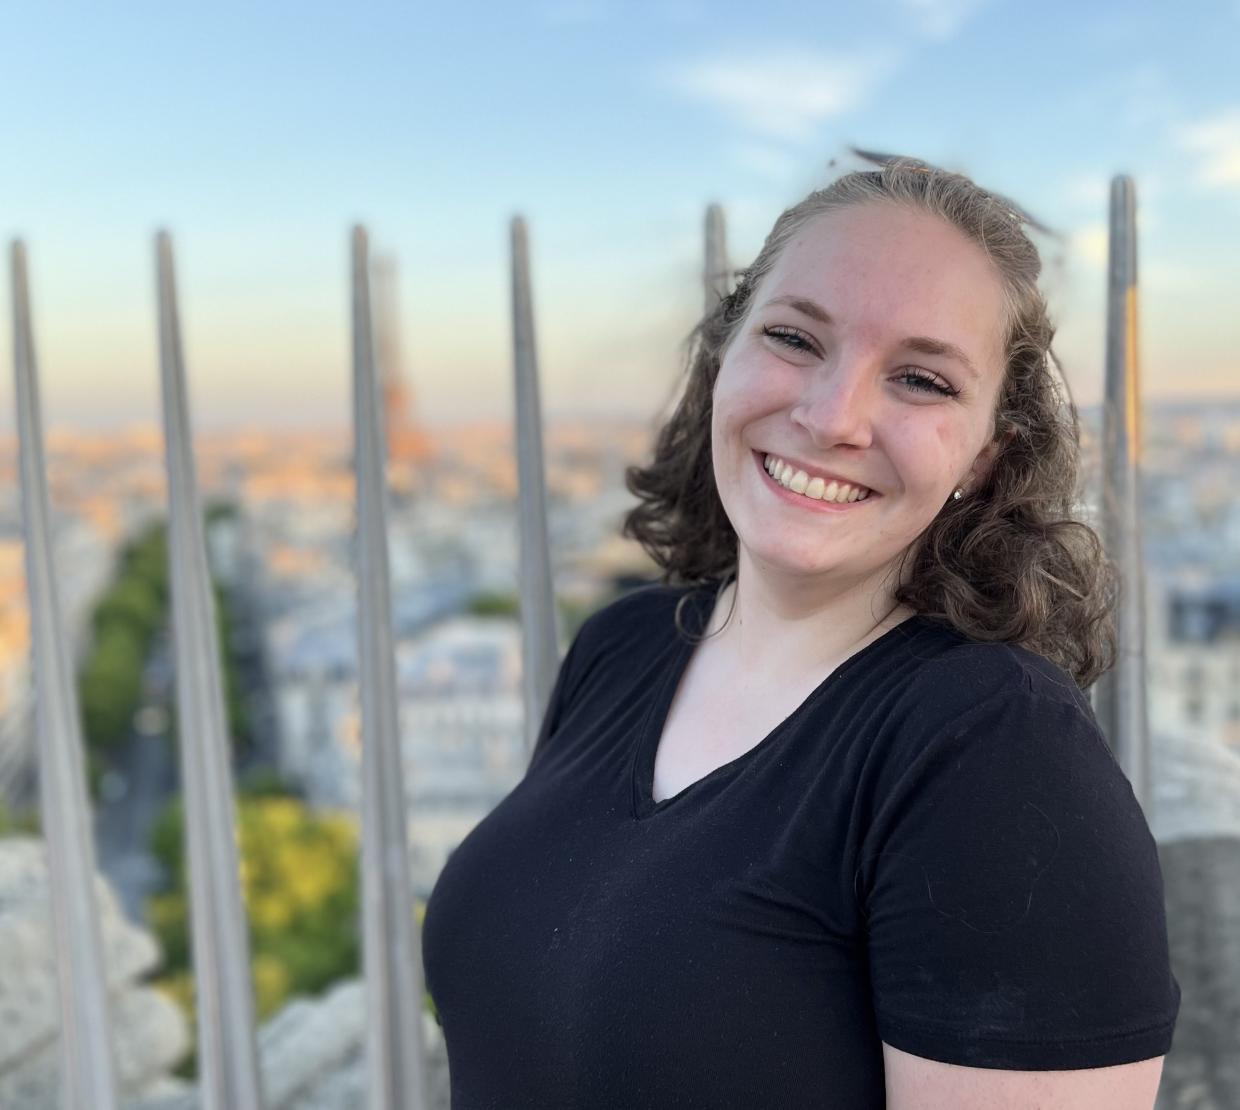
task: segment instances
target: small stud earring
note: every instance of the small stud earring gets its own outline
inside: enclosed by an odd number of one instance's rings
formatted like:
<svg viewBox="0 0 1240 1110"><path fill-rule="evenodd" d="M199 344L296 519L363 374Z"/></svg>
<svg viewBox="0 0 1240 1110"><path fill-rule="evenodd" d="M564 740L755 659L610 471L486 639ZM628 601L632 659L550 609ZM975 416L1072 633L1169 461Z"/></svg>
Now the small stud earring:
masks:
<svg viewBox="0 0 1240 1110"><path fill-rule="evenodd" d="M963 492L964 492L962 488L957 488L953 494L953 499L959 501L963 496Z"/></svg>

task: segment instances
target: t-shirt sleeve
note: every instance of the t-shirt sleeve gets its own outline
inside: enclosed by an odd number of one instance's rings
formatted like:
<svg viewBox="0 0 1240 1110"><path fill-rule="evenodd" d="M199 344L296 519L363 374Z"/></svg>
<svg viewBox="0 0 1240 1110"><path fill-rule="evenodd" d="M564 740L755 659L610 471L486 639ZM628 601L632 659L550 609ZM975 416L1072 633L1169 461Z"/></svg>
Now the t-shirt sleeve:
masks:
<svg viewBox="0 0 1240 1110"><path fill-rule="evenodd" d="M1155 842L1129 783L1086 705L1024 689L994 694L908 748L875 814L858 862L856 885L866 922L872 997L879 1033L887 1044L923 1058L969 1066L1021 1070L1065 1070L1110 1066L1164 1055L1170 1047L1181 991L1170 969L1162 879Z"/></svg>

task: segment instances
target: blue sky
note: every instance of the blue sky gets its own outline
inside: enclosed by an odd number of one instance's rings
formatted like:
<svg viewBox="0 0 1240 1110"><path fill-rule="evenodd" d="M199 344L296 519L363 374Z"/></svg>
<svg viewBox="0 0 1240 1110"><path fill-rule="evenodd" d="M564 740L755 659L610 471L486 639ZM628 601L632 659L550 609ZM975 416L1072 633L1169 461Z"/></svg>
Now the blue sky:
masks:
<svg viewBox="0 0 1240 1110"><path fill-rule="evenodd" d="M882 0L869 4L552 1L530 5L228 4L6 5L2 97L6 138L0 231L28 242L46 415L50 422L113 424L154 419L157 403L151 234L167 225L177 247L189 371L199 425L343 421L348 417L347 232L359 219L398 261L406 371L428 420L503 416L511 411L506 222L518 210L530 221L544 403L551 414L594 411L652 414L675 387L682 341L699 311L700 221L709 200L726 206L733 264L749 262L780 210L850 166L848 144L919 155L1010 195L1064 235L1047 246L1047 288L1059 326L1058 349L1080 400L1096 400L1101 387L1107 180L1118 171L1136 176L1141 216L1142 364L1149 395L1236 393L1240 385L1237 245L1240 241L1240 3L1041 5L973 0ZM11 426L11 380L3 375L0 426Z"/></svg>

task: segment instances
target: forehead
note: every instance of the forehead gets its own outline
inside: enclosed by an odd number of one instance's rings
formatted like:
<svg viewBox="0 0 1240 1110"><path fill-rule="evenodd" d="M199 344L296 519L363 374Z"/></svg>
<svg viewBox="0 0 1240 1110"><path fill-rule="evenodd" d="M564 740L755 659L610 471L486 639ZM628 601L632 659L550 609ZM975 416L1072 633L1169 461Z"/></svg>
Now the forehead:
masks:
<svg viewBox="0 0 1240 1110"><path fill-rule="evenodd" d="M812 218L795 233L756 292L755 303L760 307L776 296L797 295L815 300L831 317L836 326L877 345L896 343L909 336L927 336L961 346L977 366L997 375L1002 371L1002 346L1006 304L1000 272L977 244L943 218L893 204L875 203L832 211Z"/></svg>

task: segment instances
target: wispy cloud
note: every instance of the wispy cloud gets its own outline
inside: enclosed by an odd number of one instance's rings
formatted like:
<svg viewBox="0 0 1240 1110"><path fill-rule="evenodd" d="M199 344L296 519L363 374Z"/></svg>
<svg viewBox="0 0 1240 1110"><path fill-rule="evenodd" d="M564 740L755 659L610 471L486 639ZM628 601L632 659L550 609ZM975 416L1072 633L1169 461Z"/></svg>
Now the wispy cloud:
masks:
<svg viewBox="0 0 1240 1110"><path fill-rule="evenodd" d="M1177 137L1182 148L1198 153L1200 159L1196 173L1197 180L1204 185L1223 188L1240 186L1240 106L1222 111L1213 117L1182 128Z"/></svg>
<svg viewBox="0 0 1240 1110"><path fill-rule="evenodd" d="M680 63L661 72L659 82L686 96L711 105L729 115L739 126L766 138L795 143L809 142L825 120L842 115L863 103L877 85L893 71L898 61L893 51L832 53L803 49L782 49L718 56Z"/></svg>
<svg viewBox="0 0 1240 1110"><path fill-rule="evenodd" d="M924 36L940 41L951 39L972 16L986 4L988 0L898 0L899 9L912 19L915 27Z"/></svg>

